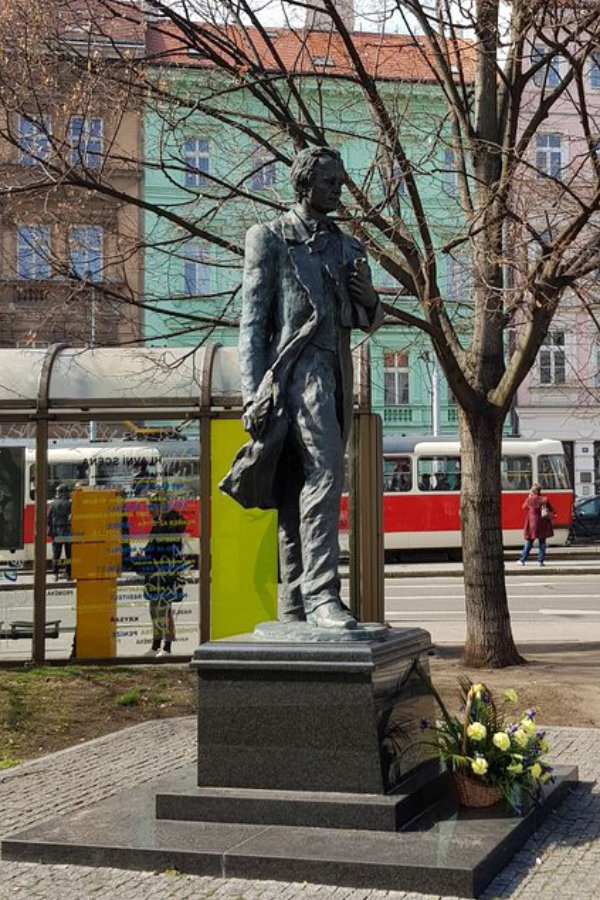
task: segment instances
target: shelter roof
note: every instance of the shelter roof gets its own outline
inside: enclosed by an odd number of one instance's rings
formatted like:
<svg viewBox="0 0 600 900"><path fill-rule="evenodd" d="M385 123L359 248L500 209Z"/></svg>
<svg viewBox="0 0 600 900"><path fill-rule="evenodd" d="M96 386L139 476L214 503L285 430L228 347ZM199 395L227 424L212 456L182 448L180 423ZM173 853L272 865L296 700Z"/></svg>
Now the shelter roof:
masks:
<svg viewBox="0 0 600 900"><path fill-rule="evenodd" d="M79 348L18 349L0 349L0 418L9 419L19 414L34 416L39 407L46 405L51 414L60 418L60 413L83 414L81 418L89 417L94 411L126 413L180 409L197 410L200 406L240 404L240 380L236 349L207 346L195 350L188 348L108 348L83 350Z"/></svg>

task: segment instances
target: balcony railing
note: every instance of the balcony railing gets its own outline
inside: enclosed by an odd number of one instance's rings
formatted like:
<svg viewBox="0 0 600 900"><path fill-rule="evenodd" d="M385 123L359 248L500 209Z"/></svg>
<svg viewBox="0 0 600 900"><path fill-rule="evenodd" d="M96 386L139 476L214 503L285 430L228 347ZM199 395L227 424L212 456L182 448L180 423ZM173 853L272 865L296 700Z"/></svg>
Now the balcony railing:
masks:
<svg viewBox="0 0 600 900"><path fill-rule="evenodd" d="M426 433L432 431L432 410L430 404L405 404L401 405L394 405L380 406L374 405L373 410L381 415L385 426L393 427L409 427L416 433ZM458 407L454 405L440 408L442 428L454 431L458 422Z"/></svg>

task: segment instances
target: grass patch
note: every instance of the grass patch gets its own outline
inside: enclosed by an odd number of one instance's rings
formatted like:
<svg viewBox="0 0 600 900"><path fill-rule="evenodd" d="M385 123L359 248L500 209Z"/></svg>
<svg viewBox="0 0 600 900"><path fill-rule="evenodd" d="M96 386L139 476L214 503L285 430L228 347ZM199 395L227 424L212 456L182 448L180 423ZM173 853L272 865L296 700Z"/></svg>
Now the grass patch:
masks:
<svg viewBox="0 0 600 900"><path fill-rule="evenodd" d="M13 767L17 766L21 764L22 760L18 759L8 756L2 756L0 759L0 771L9 769Z"/></svg>
<svg viewBox="0 0 600 900"><path fill-rule="evenodd" d="M157 705L161 705L169 703L171 698L166 695L155 692L149 693L147 698L148 702Z"/></svg>
<svg viewBox="0 0 600 900"><path fill-rule="evenodd" d="M195 678L185 665L172 667L72 665L64 666L45 665L3 669L0 664L0 761L7 758L6 766L38 757L143 721L190 715L195 712Z"/></svg>
<svg viewBox="0 0 600 900"><path fill-rule="evenodd" d="M20 671L13 671L13 676L15 681L26 682L38 680L46 680L50 679L55 680L70 679L80 677L84 674L84 668L76 665L56 666L37 666L27 667Z"/></svg>
<svg viewBox="0 0 600 900"><path fill-rule="evenodd" d="M141 689L136 687L129 690L122 694L118 695L115 699L116 706L127 707L137 706L140 702L142 698L142 693Z"/></svg>

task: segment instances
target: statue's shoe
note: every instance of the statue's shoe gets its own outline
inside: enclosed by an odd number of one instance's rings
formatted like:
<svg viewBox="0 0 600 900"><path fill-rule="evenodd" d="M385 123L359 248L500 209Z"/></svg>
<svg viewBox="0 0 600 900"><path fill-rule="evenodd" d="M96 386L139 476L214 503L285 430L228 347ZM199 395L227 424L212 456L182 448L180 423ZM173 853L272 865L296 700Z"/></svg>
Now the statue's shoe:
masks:
<svg viewBox="0 0 600 900"><path fill-rule="evenodd" d="M311 625L321 628L336 628L353 629L357 627L357 622L350 612L345 609L337 602L333 600L319 606L313 611L307 615L307 622Z"/></svg>
<svg viewBox="0 0 600 900"><path fill-rule="evenodd" d="M285 623L304 622L306 621L306 617L303 611L297 612L288 612L284 613L280 616L279 621Z"/></svg>

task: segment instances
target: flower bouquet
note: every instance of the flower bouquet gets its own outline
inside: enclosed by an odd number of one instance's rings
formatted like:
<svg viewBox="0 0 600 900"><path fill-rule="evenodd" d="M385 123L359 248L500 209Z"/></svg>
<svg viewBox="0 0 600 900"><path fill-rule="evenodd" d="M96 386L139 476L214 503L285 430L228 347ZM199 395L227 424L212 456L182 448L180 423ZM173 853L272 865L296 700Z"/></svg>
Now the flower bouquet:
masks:
<svg viewBox="0 0 600 900"><path fill-rule="evenodd" d="M485 684L472 684L467 678L459 681L462 704L459 715L451 715L430 680L426 678L429 687L441 710L442 718L437 724L421 720L421 730L430 730L435 737L427 743L435 747L451 773L456 785L462 806L488 806L504 798L517 814L521 814L527 800L539 801L544 783L553 781L552 768L543 758L550 749L543 730L539 730L535 723L536 714L533 709L526 710L516 722L508 721L508 708L518 702L517 694L513 689L505 691L502 706L499 710Z"/></svg>

